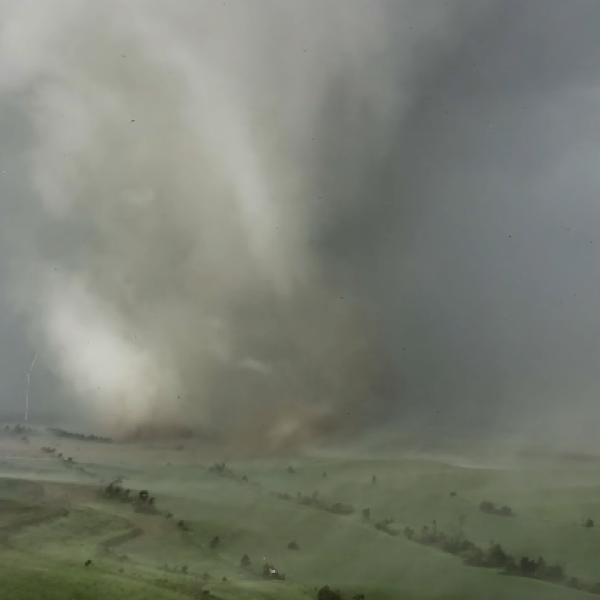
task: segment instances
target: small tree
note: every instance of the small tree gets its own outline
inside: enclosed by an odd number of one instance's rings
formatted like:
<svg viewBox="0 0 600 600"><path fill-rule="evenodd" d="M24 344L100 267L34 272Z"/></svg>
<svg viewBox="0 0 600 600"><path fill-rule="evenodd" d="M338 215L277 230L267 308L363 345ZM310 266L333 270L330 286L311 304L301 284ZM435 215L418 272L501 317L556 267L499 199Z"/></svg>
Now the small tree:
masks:
<svg viewBox="0 0 600 600"><path fill-rule="evenodd" d="M327 586L323 586L318 592L317 596L317 600L343 600L342 596L339 590L333 590Z"/></svg>

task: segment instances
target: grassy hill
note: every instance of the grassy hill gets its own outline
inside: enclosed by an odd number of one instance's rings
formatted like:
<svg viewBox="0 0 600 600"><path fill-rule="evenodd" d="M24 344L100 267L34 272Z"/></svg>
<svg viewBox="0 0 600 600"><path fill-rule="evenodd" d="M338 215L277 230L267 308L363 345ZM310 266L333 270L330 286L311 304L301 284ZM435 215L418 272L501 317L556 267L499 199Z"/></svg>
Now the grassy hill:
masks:
<svg viewBox="0 0 600 600"><path fill-rule="evenodd" d="M503 575L500 570L468 566L458 557L398 535L391 536L373 527L376 522L391 518L400 534L407 526L419 532L424 525L452 533L460 527L464 536L485 549L493 540L514 556L544 557L547 563L558 563L571 575L593 583L600 580L596 557L600 548L600 528L582 528L582 516L600 521L600 469L597 465L530 460L490 469L438 459L299 458L294 460L260 460L231 462L220 472L208 468L215 462L198 448L153 448L61 440L52 460L36 462L43 454L34 441L21 458L0 460L0 589L12 600L90 598L198 598L298 600L317 597L316 589L326 585L340 589L347 599L361 593L368 599L559 599L592 598L592 594L530 578ZM155 499L156 514L135 511L133 505L101 493L111 479L120 476L132 495L146 488ZM516 516L504 517L480 511L481 501L510 506ZM267 581L260 576L265 560L286 576L284 581ZM354 508L352 514L338 514L329 509L337 503ZM252 565L244 570L239 561L246 553ZM319 500L305 506L298 495ZM367 521L361 512L367 507L371 515ZM218 535L218 544L212 549L209 544ZM292 540L300 549L287 549ZM74 457L68 465L64 456Z"/></svg>

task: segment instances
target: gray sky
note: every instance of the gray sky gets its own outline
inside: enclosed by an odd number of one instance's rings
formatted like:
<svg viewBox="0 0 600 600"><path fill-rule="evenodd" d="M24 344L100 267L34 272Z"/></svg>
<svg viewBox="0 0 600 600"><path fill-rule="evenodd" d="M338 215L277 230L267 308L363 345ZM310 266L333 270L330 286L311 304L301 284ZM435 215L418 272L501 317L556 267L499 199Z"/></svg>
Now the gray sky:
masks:
<svg viewBox="0 0 600 600"><path fill-rule="evenodd" d="M364 416L370 403L386 420L390 406L399 424L413 417L464 429L558 431L569 441L581 425L591 441L598 416L600 253L598 186L600 71L600 4L592 0L537 0L478 3L415 2L336 4L306 1L300 8L285 3L255 2L251 10L235 3L223 15L201 2L198 9L132 9L119 22L107 7L93 17L77 11L72 20L12 15L32 37L41 28L43 42L33 43L27 34L13 41L0 103L0 198L4 263L0 283L5 300L0 317L0 401L7 410L22 404L25 372L36 346L42 352L31 396L46 407L71 407L72 399L88 395L93 375L57 349L66 339L76 357L80 333L57 334L66 313L87 315L89 331L119 331L95 357L114 355L113 339L132 341L133 354L123 345L123 363L141 371L134 383L114 374L110 395L137 393L151 366L138 366L140 356L172 365L160 377L173 383L146 393L168 395L178 390L218 424L242 404L260 412L264 395L281 396L282 387L244 381L240 389L225 386L213 353L207 356L207 329L189 334L209 314L233 331L227 339L244 366L288 370L298 397L286 404L311 423L297 404ZM268 193L273 203L246 214L242 237L223 208L225 200L187 204L190 187L205 199L224 193L221 179L197 181L197 140L209 134L212 122L221 142L203 141L217 170L224 164L240 195ZM146 229L119 204L106 199L124 189L168 195L168 199L151 210ZM188 287L191 271L178 265L197 254L207 261L198 274L202 281L224 272L217 296ZM345 350L367 335L362 318L338 308L337 296L361 305L371 321L369 336L380 340L353 354ZM66 220L42 209L60 196L79 203ZM141 128L152 120L153 133L132 140L121 132L133 122ZM19 316L13 313L15 290L19 299L41 291ZM39 121L62 113L70 115L59 132ZM179 83L158 86L153 77L179 69ZM94 138L80 140L76 131L92 124L100 124ZM85 34L66 44L56 40L74 26ZM164 31L141 27L166 12ZM122 56L106 58L103 53L121 53L136 65L121 73ZM37 151L33 176L22 152L33 148ZM48 284L52 264L69 276ZM69 168L55 160L62 150L74 157ZM384 366L381 373L355 367L371 361ZM204 74L194 72L190 57L207 66ZM80 303L73 283L87 281ZM387 399L368 400L373 386ZM194 32L202 26L206 37L196 42ZM215 117L222 102L230 112ZM263 166L248 166L255 154ZM310 358L318 345L322 360ZM287 368L274 359L283 352Z"/></svg>

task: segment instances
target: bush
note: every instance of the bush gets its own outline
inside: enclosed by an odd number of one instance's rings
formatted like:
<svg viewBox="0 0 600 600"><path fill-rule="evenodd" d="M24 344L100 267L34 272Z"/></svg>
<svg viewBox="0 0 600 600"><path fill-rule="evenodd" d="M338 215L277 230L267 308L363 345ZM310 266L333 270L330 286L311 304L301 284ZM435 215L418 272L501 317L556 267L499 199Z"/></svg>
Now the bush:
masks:
<svg viewBox="0 0 600 600"><path fill-rule="evenodd" d="M354 508L349 505L345 505L341 503L336 503L331 506L330 511L335 514L342 515L349 515L354 512Z"/></svg>
<svg viewBox="0 0 600 600"><path fill-rule="evenodd" d="M502 506L501 508L497 508L492 502L488 501L482 501L480 504L480 510L485 513L490 514L501 516L510 517L515 516L511 508L507 506Z"/></svg>
<svg viewBox="0 0 600 600"><path fill-rule="evenodd" d="M318 592L317 596L317 600L343 600L342 596L339 590L333 590L327 586L323 586Z"/></svg>

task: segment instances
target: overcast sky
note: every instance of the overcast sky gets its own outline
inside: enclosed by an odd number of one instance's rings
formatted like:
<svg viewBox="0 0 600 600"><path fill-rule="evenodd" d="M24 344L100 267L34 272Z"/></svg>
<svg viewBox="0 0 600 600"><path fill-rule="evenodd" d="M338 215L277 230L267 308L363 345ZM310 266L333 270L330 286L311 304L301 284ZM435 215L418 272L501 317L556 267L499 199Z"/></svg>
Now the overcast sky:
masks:
<svg viewBox="0 0 600 600"><path fill-rule="evenodd" d="M297 105L278 106L280 146L302 165L288 177L311 177L309 189L327 208L313 210L299 247L309 243L311 260L344 284L370 314L385 345L376 355L391 360L394 382L391 404L398 423L413 415L457 428L529 429L560 432L571 441L580 425L591 440L600 411L600 94L600 3L594 0L508 0L486 3L452 3L417 0L392 3L344 3L345 11L317 1L303 3L303 9L282 16L269 1L252 3L253 31L261 33L268 23L279 30L261 46L250 40L245 47L227 29L237 8L212 24L239 62L239 48L260 60L262 84L285 81L294 95L245 93L245 82L237 93L267 115L277 103L293 98ZM37 205L25 151L35 146L35 119L16 100L45 75L35 72L23 87L8 85L0 93L0 214L3 236L0 289L6 301L0 307L0 403L6 410L22 405L26 369L36 350L30 314L15 315L6 263L20 243L11 238L11 218L24 244L34 245L46 219ZM35 402L61 410L67 377L49 350L41 356L31 390ZM34 34L41 24L18 15L26 27ZM305 46L315 49L314 57L298 59ZM315 31L321 16L332 32ZM96 85L123 85L98 76ZM218 72L222 63L212 54L211 67ZM191 23L173 16L173 31L184 22ZM60 60L77 45L56 52ZM292 258L281 269L299 268ZM90 57L99 42L90 40ZM73 75L64 85L78 85ZM327 52L345 60L328 60ZM68 251L84 247L75 241ZM53 32L68 26L60 21ZM280 44L282 56L272 56ZM322 72L313 66L326 62ZM66 249L59 261L64 267Z"/></svg>

